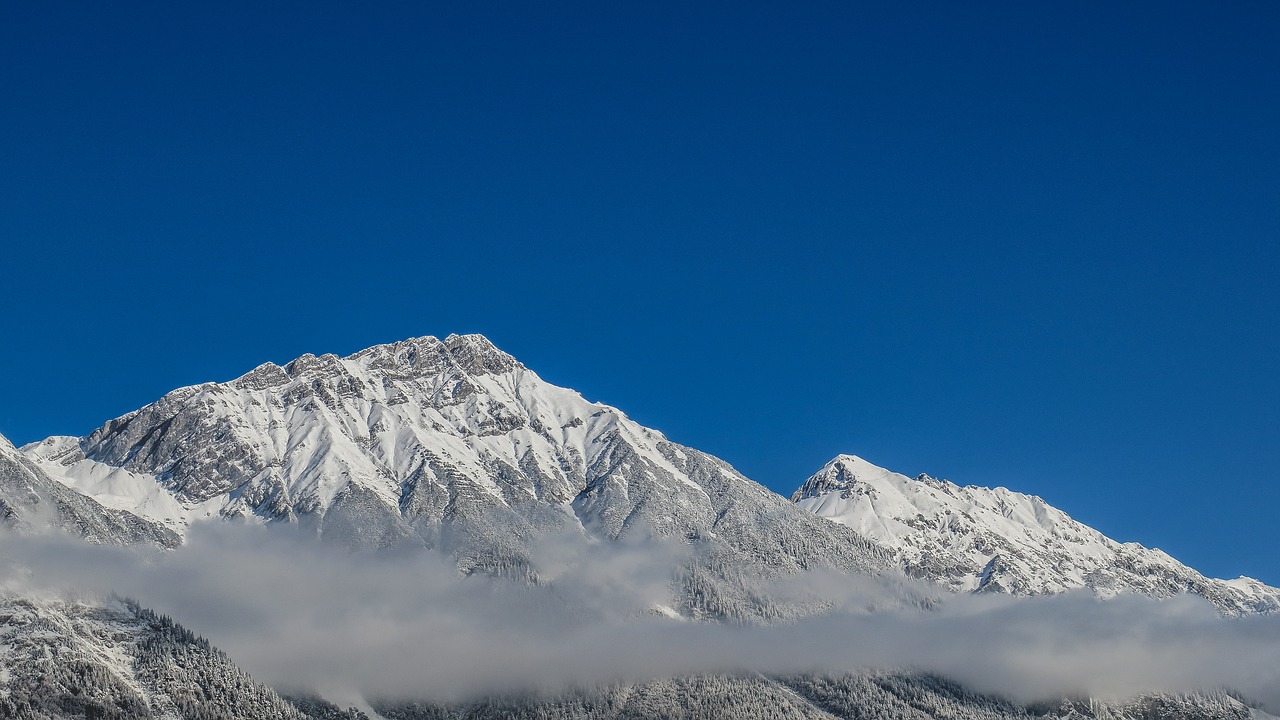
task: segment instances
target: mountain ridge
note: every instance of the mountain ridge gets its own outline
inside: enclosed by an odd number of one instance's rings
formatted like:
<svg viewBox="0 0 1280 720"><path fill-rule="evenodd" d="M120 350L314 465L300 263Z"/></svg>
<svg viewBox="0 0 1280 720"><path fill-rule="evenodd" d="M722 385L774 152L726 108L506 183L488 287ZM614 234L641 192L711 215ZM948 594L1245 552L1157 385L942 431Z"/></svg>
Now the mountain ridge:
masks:
<svg viewBox="0 0 1280 720"><path fill-rule="evenodd" d="M989 592L1036 595L1086 588L1105 598L1121 592L1135 592L1160 598L1186 592L1204 597L1229 615L1280 611L1280 590L1248 577L1226 580L1208 578L1158 549L1149 549L1136 542L1120 543L1067 515L1041 498L1000 487L961 486L923 474L913 478L886 470L854 455L839 455L805 481L790 498L794 503L832 521L849 526L896 555L906 574L935 581L954 591Z"/></svg>
<svg viewBox="0 0 1280 720"><path fill-rule="evenodd" d="M180 387L147 406L107 422L83 438L56 437L24 447L31 460L76 489L116 507L149 516L182 534L195 521L236 518L259 523L284 522L314 527L320 537L362 547L418 545L452 552L465 572L496 572L538 581L529 543L547 533L569 532L589 542L650 535L686 543L707 572L689 572L681 611L688 616L774 617L815 612L798 602L784 611L765 607L736 576L762 577L828 566L846 572L881 574L892 570L884 552L854 532L812 516L710 455L669 441L662 433L637 424L616 408L584 399L577 391L552 385L479 335L452 335L443 340L428 336L369 348L344 357L306 354L284 365L265 363L231 381ZM715 587L692 587L713 575Z"/></svg>
<svg viewBox="0 0 1280 720"><path fill-rule="evenodd" d="M93 543L148 543L163 547L175 547L180 540L176 534L161 525L123 509L105 507L94 499L58 482L11 444L6 437L0 436L0 527L24 534L36 534L51 529L63 530Z"/></svg>
<svg viewBox="0 0 1280 720"><path fill-rule="evenodd" d="M806 481L789 501L744 477L727 463L633 422L621 411L547 382L481 336L422 337L368 348L344 357L306 354L283 365L264 363L231 381L186 386L102 425L83 438L57 436L16 449L0 441L0 470L11 466L18 491L49 486L37 500L66 496L88 516L131 518L178 537L197 523L222 519L295 524L353 548L376 549L413 545L450 552L462 573L486 573L549 586L529 548L552 533L589 545L649 535L684 544L689 557L675 561L673 605L650 608L667 617L779 625L825 611L817 596L774 598L759 588L803 571L826 568L893 581L905 574L957 591L1041 595L1085 586L1103 596L1134 591L1157 597L1192 591L1229 616L1277 611L1280 591L1252 580L1210 580L1156 550L1113 541L1034 496L893 473L854 456L839 456ZM775 717L786 711L821 717L868 717L884 706L925 717L925 706L961 717L1232 718L1266 717L1232 695L1152 696L1128 703L1027 706L982 697L942 679L888 670L860 676L698 676L574 691L553 698L484 698L459 704L378 702L388 718L479 716L507 710L533 717L637 717L681 708L733 706L733 717ZM38 598L0 597L18 611L0 619L0 634L22 642L24 677L50 676L45 658L65 651L84 660L88 680L68 680L28 698L39 704L78 702L76 686L99 693L103 707L206 707L194 688L229 680L238 683L233 706L266 708L282 717L339 712L320 701L283 699L253 682L227 659L139 608L40 604ZM91 637L114 637L106 651L142 659L143 675L97 662ZM145 650L153 634L169 638L160 655L198 659L171 675L152 666ZM137 543L136 534L107 523L104 531L79 535L97 542ZM891 602L929 607L934 600L907 584ZM96 681L105 672L120 681Z"/></svg>
<svg viewBox="0 0 1280 720"><path fill-rule="evenodd" d="M263 363L231 381L186 386L102 425L83 438L55 437L22 448L36 467L113 510L138 514L182 535L191 523L220 518L308 525L322 537L364 547L420 545L452 552L465 572L494 572L538 581L529 542L549 532L572 532L587 541L614 540L638 532L691 543L725 580L728 567L768 576L828 566L847 572L882 574L896 568L954 591L1036 595L1087 587L1104 597L1128 590L1162 598L1186 591L1204 597L1228 615L1280 611L1280 591L1248 578L1212 580L1159 551L1113 540L1070 518L1038 497L891 473L854 456L839 456L806 481L788 502L713 456L671 442L661 433L637 424L616 408L587 400L574 390L552 385L481 335L449 335L443 340L426 336L366 348L346 356L305 354L282 365ZM715 590L686 588L684 614L772 617L742 584ZM815 611L796 606L783 611L783 617Z"/></svg>

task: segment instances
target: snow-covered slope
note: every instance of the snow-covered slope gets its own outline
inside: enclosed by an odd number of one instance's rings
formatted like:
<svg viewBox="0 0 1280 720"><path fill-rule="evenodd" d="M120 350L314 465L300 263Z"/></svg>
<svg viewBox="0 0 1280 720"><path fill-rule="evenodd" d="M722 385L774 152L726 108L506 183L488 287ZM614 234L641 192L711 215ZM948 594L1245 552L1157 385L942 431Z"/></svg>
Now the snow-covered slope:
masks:
<svg viewBox="0 0 1280 720"><path fill-rule="evenodd" d="M1025 705L995 696L981 694L932 675L906 671L879 671L836 675L814 674L784 676L748 675L709 675L671 678L639 683L620 683L598 688L578 688L554 694L506 696L448 704L425 702L379 702L374 705L384 717L399 720L439 720L443 718L519 718L533 720L637 720L641 718L668 718L675 720L871 720L875 719L932 720L943 718L954 720L1274 720L1274 716L1246 704L1230 693L1217 691L1176 694L1149 694L1127 699L1058 699Z"/></svg>
<svg viewBox="0 0 1280 720"><path fill-rule="evenodd" d="M43 470L17 450L6 438L0 435L0 526L20 533L37 533L52 529L66 531L96 543L124 544L151 543L166 547L176 546L180 538L165 527L124 510L109 508L54 481Z"/></svg>
<svg viewBox="0 0 1280 720"><path fill-rule="evenodd" d="M1248 578L1226 581L1207 578L1163 552L1134 543L1120 543L1075 520L1038 497L1013 492L1004 488L964 487L923 475L914 479L883 469L855 456L841 455L829 462L798 489L792 498L800 507L851 528L896 554L908 574L936 581L955 591L991 591L1018 594L1046 594L1087 587L1104 596L1130 591L1160 598L1188 592L1204 597L1228 614L1280 611L1280 590Z"/></svg>
<svg viewBox="0 0 1280 720"><path fill-rule="evenodd" d="M114 718L170 720L216 718L252 720L306 720L311 716L248 676L219 650L175 623L127 601L23 595L0 591L0 718Z"/></svg>
<svg viewBox="0 0 1280 720"><path fill-rule="evenodd" d="M711 456L668 441L661 433L642 427L613 407L587 401L572 390L551 385L479 335L416 339L373 347L346 357L305 355L283 366L268 363L233 381L180 388L142 409L112 421L82 439L57 437L23 448L40 467L103 504L149 517L179 531L207 517L314 524L322 536L364 546L423 544L455 552L463 568L528 576L535 573L526 556L530 539L551 531L576 532L591 540L611 540L636 532L687 541L715 557L716 564L756 572L788 572L824 563L848 571L883 571L891 568L882 551L852 531L815 518Z"/></svg>

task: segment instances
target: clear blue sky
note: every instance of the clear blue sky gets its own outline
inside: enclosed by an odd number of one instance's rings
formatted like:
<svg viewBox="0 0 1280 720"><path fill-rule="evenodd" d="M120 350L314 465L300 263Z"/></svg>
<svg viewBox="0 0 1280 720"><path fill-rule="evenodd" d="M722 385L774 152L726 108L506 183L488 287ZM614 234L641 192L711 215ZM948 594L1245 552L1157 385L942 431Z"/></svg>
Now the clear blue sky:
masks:
<svg viewBox="0 0 1280 720"><path fill-rule="evenodd" d="M0 431L19 444L54 434L81 434L180 385L232 378L260 363L431 334L482 332L551 381L576 388L685 443L714 453L784 494L837 452L852 452L891 468L1036 493L1116 538L1158 546L1211 575L1250 574L1279 585L1280 352L1280 3L803 3L371 3L7 3L0 11L0 343Z"/></svg>

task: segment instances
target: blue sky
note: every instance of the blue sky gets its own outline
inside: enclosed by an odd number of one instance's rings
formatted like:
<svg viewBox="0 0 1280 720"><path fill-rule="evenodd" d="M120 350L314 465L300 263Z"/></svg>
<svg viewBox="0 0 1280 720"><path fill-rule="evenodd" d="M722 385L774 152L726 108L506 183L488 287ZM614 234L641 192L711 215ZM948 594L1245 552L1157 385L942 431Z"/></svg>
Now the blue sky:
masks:
<svg viewBox="0 0 1280 720"><path fill-rule="evenodd" d="M482 332L549 380L581 390L787 494L835 453L850 452L897 470L1035 493L1118 539L1158 546L1209 574L1280 580L1275 517L1280 504L1280 382L1277 378L1280 270L1280 7L1273 3L890 4L610 3L383 3L372 9L324 3L19 3L0 9L0 234L3 252L0 432L21 444L52 434L81 434L180 385L233 378L259 363L431 334Z"/></svg>

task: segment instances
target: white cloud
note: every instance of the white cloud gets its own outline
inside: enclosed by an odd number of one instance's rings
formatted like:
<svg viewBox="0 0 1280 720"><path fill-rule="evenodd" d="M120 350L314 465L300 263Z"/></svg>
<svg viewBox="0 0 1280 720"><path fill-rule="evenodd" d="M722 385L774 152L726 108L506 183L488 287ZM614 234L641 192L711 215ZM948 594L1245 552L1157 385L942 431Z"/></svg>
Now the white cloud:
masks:
<svg viewBox="0 0 1280 720"><path fill-rule="evenodd" d="M1190 596L1160 602L1129 596L1103 602L1085 593L1042 598L952 596L930 613L908 608L865 612L868 603L883 607L896 593L880 581L822 573L797 576L764 588L771 593L814 598L836 608L827 614L776 628L748 628L668 620L643 612L666 597L671 570L686 548L657 542L585 545L572 537L543 542L532 553L552 585L534 588L459 574L449 559L424 551L357 555L316 542L302 533L215 524L198 527L181 550L165 553L88 546L61 538L4 538L1 553L9 563L10 585L79 588L131 596L207 637L260 680L281 687L316 688L327 694L451 698L479 692L734 670L780 673L908 666L929 670L977 689L1029 700L1071 693L1121 697L1144 691L1230 686L1280 708L1280 617L1220 618L1209 604Z"/></svg>

